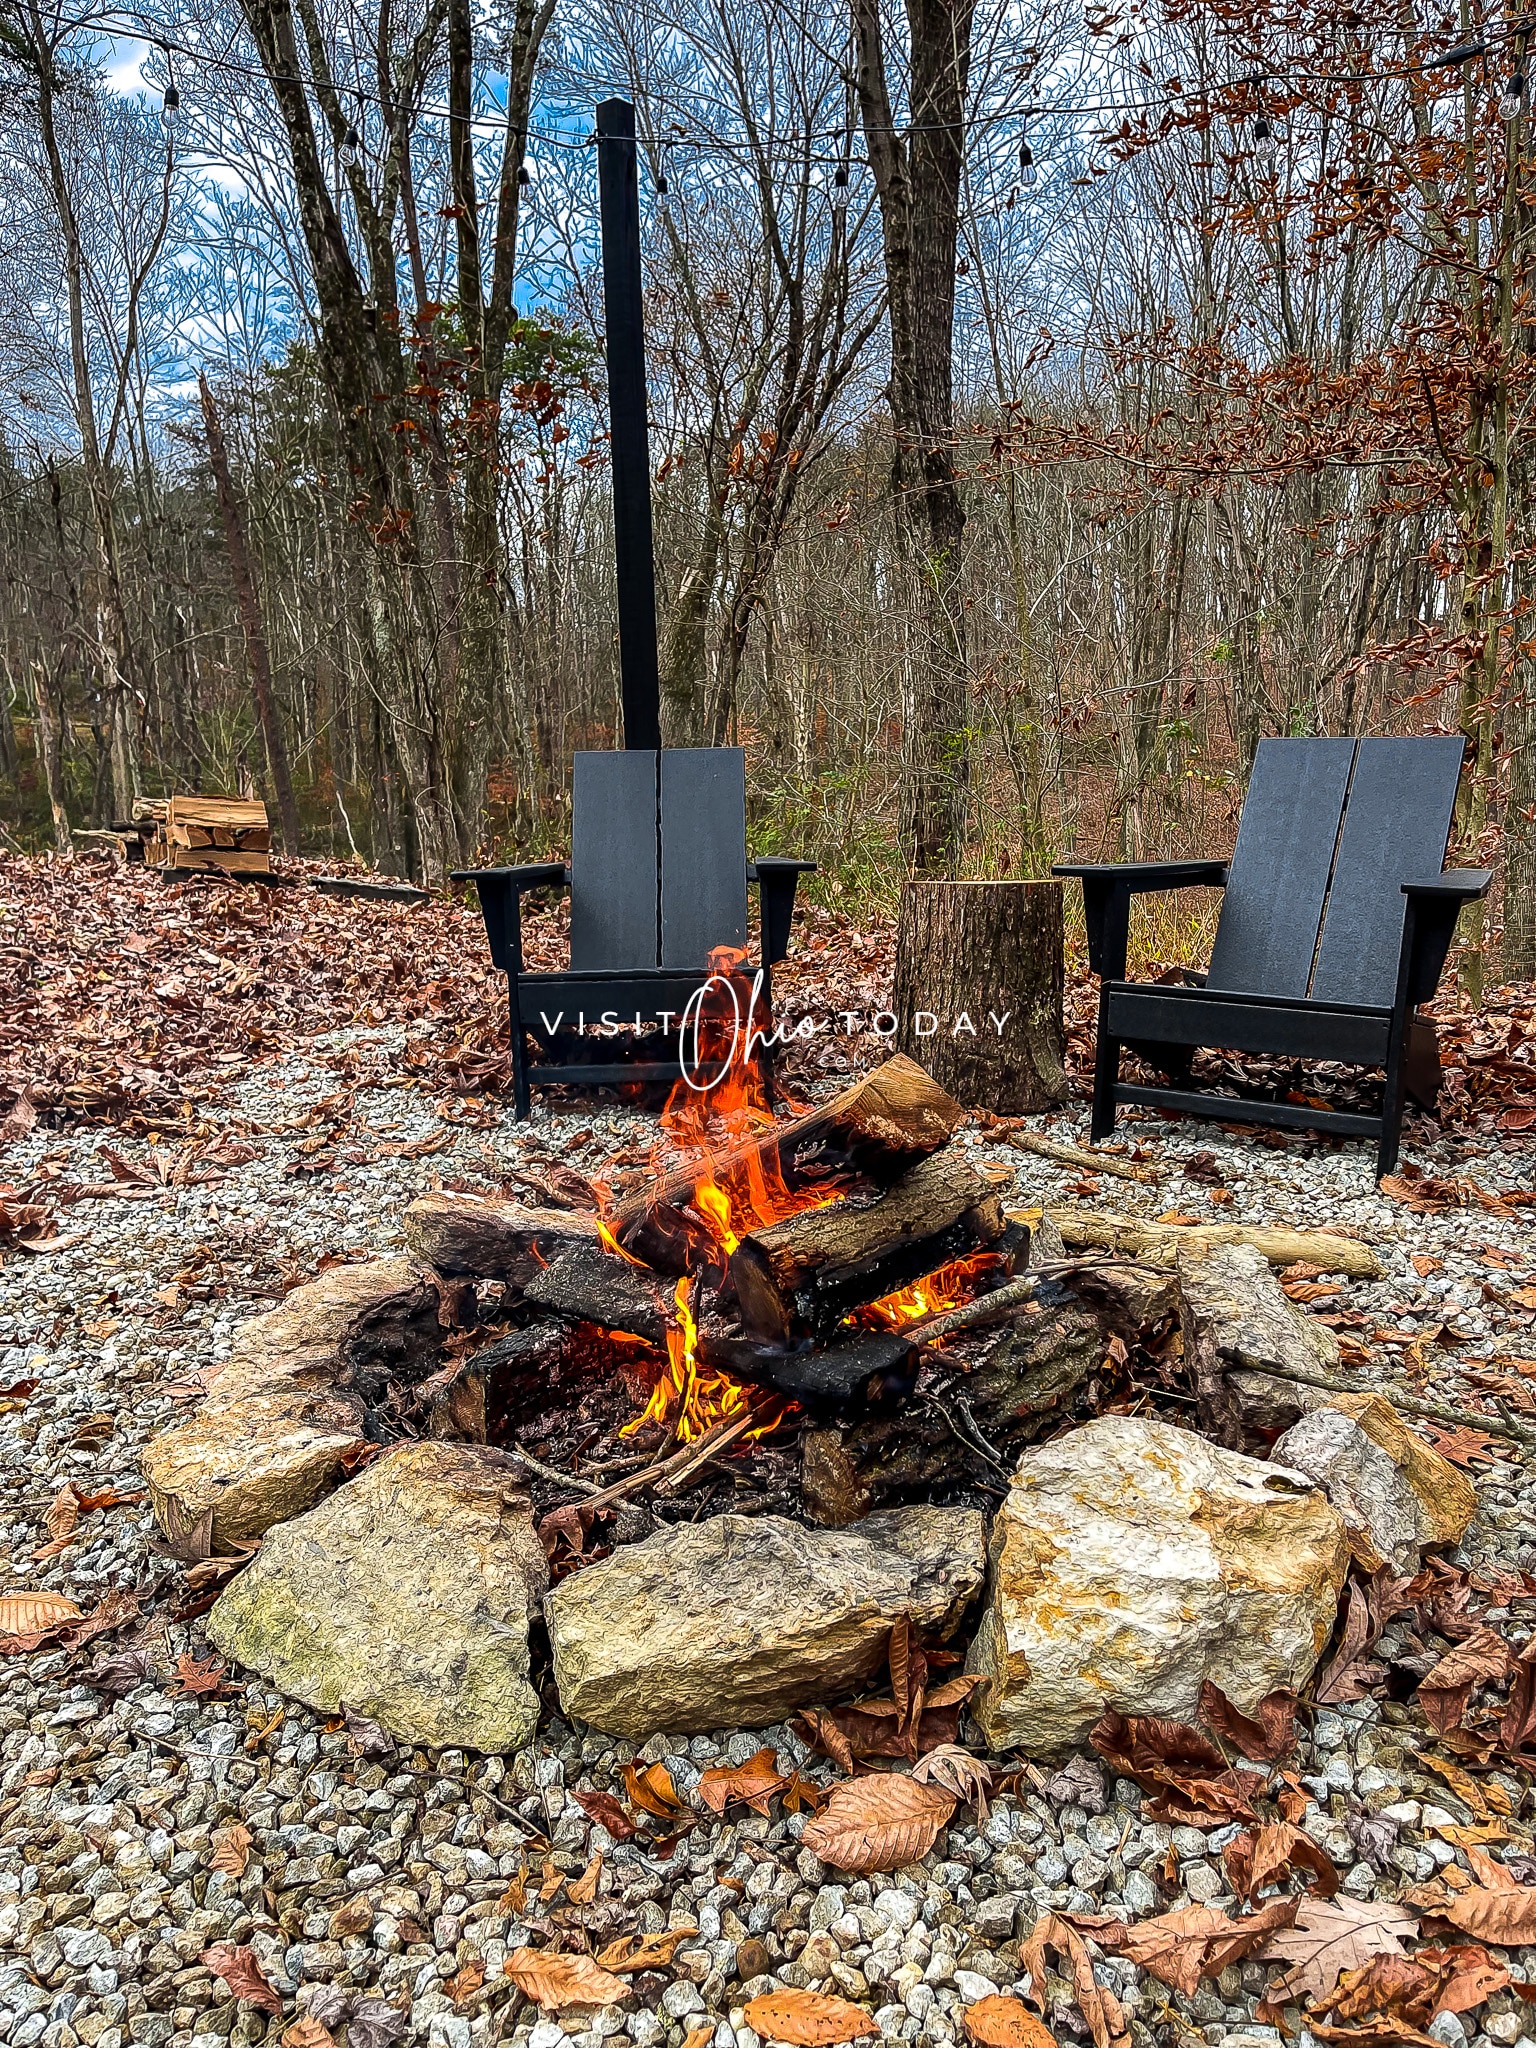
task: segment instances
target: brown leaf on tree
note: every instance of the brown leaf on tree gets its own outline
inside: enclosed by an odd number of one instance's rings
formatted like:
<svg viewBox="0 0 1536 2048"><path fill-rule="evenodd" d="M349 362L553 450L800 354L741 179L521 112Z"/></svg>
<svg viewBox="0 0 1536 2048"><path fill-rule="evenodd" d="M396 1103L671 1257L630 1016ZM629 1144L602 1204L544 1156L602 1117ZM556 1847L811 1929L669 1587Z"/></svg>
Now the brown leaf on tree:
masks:
<svg viewBox="0 0 1536 2048"><path fill-rule="evenodd" d="M1276 1762L1295 1747L1296 1694L1286 1689L1274 1690L1259 1701L1254 1719L1241 1712L1212 1681L1202 1682L1198 1711L1201 1720L1240 1753L1253 1761Z"/></svg>
<svg viewBox="0 0 1536 2048"><path fill-rule="evenodd" d="M685 1925L641 1936L631 1934L620 1937L599 1953L596 1960L602 1968L624 1975L660 1969L669 1965L678 1949L698 1934L697 1926Z"/></svg>
<svg viewBox="0 0 1536 2048"><path fill-rule="evenodd" d="M638 1772L633 1764L625 1764L623 1772L627 1793L632 1805L655 1818L674 1821L688 1812L664 1764L659 1761Z"/></svg>
<svg viewBox="0 0 1536 2048"><path fill-rule="evenodd" d="M1056 2048L1055 2038L1018 1998L995 1993L962 2010L961 2017L969 2037L983 2048Z"/></svg>
<svg viewBox="0 0 1536 2048"><path fill-rule="evenodd" d="M569 1902L576 1905L589 1905L596 1899L604 1862L603 1852L598 1851L593 1856L580 1876L570 1880L567 1895Z"/></svg>
<svg viewBox="0 0 1536 2048"><path fill-rule="evenodd" d="M1268 1990L1269 2003L1277 2005L1308 1995L1321 1999L1331 1992L1343 1971L1359 1969L1375 1955L1402 1955L1402 1938L1418 1931L1414 1915L1387 1901L1358 1901L1343 1894L1334 1901L1306 1898L1297 1901L1296 1924L1267 1941L1262 1959L1292 1963L1293 1967Z"/></svg>
<svg viewBox="0 0 1536 2048"><path fill-rule="evenodd" d="M714 1767L703 1772L697 1789L701 1800L716 1814L722 1815L731 1801L743 1802L752 1810L766 1817L769 1813L771 1798L784 1790L789 1781L779 1773L775 1750L765 1746L742 1764L734 1767Z"/></svg>
<svg viewBox="0 0 1536 2048"><path fill-rule="evenodd" d="M1279 1883L1296 1867L1311 1870L1317 1878L1316 1895L1330 1898L1339 1891L1339 1875L1331 1858L1311 1837L1290 1822L1265 1823L1256 1830L1247 1830L1232 1841L1223 1852L1224 1867L1235 1892L1246 1901L1269 1885Z"/></svg>
<svg viewBox="0 0 1536 2048"><path fill-rule="evenodd" d="M505 1959L504 1973L529 1997L545 2009L559 2011L572 2006L609 2006L629 1995L630 1986L586 1955L567 1955L521 1947Z"/></svg>
<svg viewBox="0 0 1536 2048"><path fill-rule="evenodd" d="M228 1667L216 1656L201 1662L188 1653L183 1653L178 1659L176 1672L171 1682L174 1692L188 1696L209 1696L217 1693L224 1684L228 1675Z"/></svg>
<svg viewBox="0 0 1536 2048"><path fill-rule="evenodd" d="M242 1823L235 1823L213 1831L211 1839L214 1852L208 1862L208 1869L238 1878L243 1875L247 1865L254 1839L250 1830Z"/></svg>
<svg viewBox="0 0 1536 2048"><path fill-rule="evenodd" d="M1207 1827L1213 1818L1252 1821L1256 1819L1247 1788L1206 1736L1186 1724L1157 1716L1125 1716L1109 1709L1090 1732L1090 1742L1120 1775L1131 1777L1157 1796L1150 1810L1155 1819Z"/></svg>
<svg viewBox="0 0 1536 2048"><path fill-rule="evenodd" d="M790 1988L761 1995L747 2002L744 2012L745 2024L764 2039L794 2044L796 2048L826 2048L826 2044L841 2043L879 2034L879 2027L867 2010L844 1999L803 1989Z"/></svg>
<svg viewBox="0 0 1536 2048"><path fill-rule="evenodd" d="M1476 1885L1463 1890L1441 1913L1455 1927L1479 1940L1503 1947L1536 1945L1536 1886L1498 1886Z"/></svg>
<svg viewBox="0 0 1536 2048"><path fill-rule="evenodd" d="M807 1825L801 1837L802 1845L837 1869L853 1873L890 1870L915 1861L927 1853L954 1812L956 1801L951 1794L901 1774L869 1776L835 1788L824 1811Z"/></svg>
<svg viewBox="0 0 1536 2048"><path fill-rule="evenodd" d="M1194 1995L1202 1977L1216 1977L1230 1963L1242 1960L1272 1934L1293 1925L1299 1901L1278 1898L1251 1915L1235 1920L1215 1907L1192 1904L1156 1918L1132 1924L1095 1921L1092 1934L1100 1947L1121 1953L1186 1996Z"/></svg>
<svg viewBox="0 0 1536 2048"><path fill-rule="evenodd" d="M634 1822L615 1796L606 1792L588 1792L577 1790L570 1795L591 1820L601 1825L616 1843L632 1840L638 1832Z"/></svg>
<svg viewBox="0 0 1536 2048"><path fill-rule="evenodd" d="M213 1975L221 1979L237 2001L253 2004L277 2016L282 2010L281 1999L262 1973L252 1948L225 1941L213 1944L199 1955L199 1962Z"/></svg>
<svg viewBox="0 0 1536 2048"><path fill-rule="evenodd" d="M1084 1940L1070 1924L1053 1913L1045 1911L1020 1949L1020 1968L1030 1977L1030 1996L1043 2012L1048 1969L1047 1950L1066 1958L1077 2004L1089 2028L1096 2048L1130 2048L1130 2037L1122 2009L1113 1993L1097 1984Z"/></svg>

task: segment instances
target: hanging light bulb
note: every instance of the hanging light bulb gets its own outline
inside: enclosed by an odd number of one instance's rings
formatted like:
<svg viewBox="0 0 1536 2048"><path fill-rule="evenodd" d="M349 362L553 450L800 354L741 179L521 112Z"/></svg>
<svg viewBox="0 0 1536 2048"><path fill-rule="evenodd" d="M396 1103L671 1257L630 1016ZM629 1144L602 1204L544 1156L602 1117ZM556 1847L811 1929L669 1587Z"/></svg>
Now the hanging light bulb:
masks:
<svg viewBox="0 0 1536 2048"><path fill-rule="evenodd" d="M172 83L167 86L163 98L162 109L159 117L160 125L168 138L174 133L179 118L180 96L176 86Z"/></svg>
<svg viewBox="0 0 1536 2048"><path fill-rule="evenodd" d="M532 173L529 165L525 159L519 166L518 175L518 184L521 191L526 194L531 188L533 181Z"/></svg>
<svg viewBox="0 0 1536 2048"><path fill-rule="evenodd" d="M1019 152L1019 168L1018 181L1021 186L1027 188L1035 184L1037 175L1032 149L1027 141L1021 141Z"/></svg>
<svg viewBox="0 0 1536 2048"><path fill-rule="evenodd" d="M832 196L832 208L835 215L846 215L849 198L849 174L846 165L839 164L835 172Z"/></svg>
<svg viewBox="0 0 1536 2048"><path fill-rule="evenodd" d="M659 208L663 216L670 217L671 211L670 185L664 171L658 174L655 187Z"/></svg>
<svg viewBox="0 0 1536 2048"><path fill-rule="evenodd" d="M349 126L345 132L339 153L341 161L346 167L351 168L357 163L361 147L361 139L356 129Z"/></svg>
<svg viewBox="0 0 1536 2048"><path fill-rule="evenodd" d="M1265 116L1261 115L1253 123L1254 154L1261 162L1272 163L1278 155L1279 144L1271 124Z"/></svg>
<svg viewBox="0 0 1536 2048"><path fill-rule="evenodd" d="M1508 123L1518 120L1525 111L1525 77L1517 72L1510 77L1499 101L1497 110L1500 118Z"/></svg>

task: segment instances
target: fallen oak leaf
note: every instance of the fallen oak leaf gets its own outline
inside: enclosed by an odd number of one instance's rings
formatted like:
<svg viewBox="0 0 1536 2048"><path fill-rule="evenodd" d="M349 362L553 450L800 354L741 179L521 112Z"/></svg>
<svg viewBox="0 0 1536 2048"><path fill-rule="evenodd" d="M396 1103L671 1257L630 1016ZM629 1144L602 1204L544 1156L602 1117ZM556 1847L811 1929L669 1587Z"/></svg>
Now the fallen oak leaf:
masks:
<svg viewBox="0 0 1536 2048"><path fill-rule="evenodd" d="M983 2048L1056 2048L1055 2038L1041 2020L1037 2019L1017 1997L995 1993L962 2010L961 2019L972 2040Z"/></svg>
<svg viewBox="0 0 1536 2048"><path fill-rule="evenodd" d="M1461 1891L1451 1903L1440 1909L1441 1916L1455 1927L1478 1940L1509 1948L1536 1944L1536 1887L1475 1885Z"/></svg>
<svg viewBox="0 0 1536 2048"><path fill-rule="evenodd" d="M585 1955L568 1955L522 1947L514 1951L503 1963L504 1974L541 2007L559 2012L570 2006L609 2006L630 1995L630 1985Z"/></svg>
<svg viewBox="0 0 1536 2048"><path fill-rule="evenodd" d="M1297 1866L1312 1871L1317 1878L1316 1895L1329 1898L1338 1892L1340 1882L1336 1866L1321 1846L1295 1824L1284 1822L1263 1824L1255 1831L1247 1830L1234 1839L1223 1852L1223 1863L1234 1890L1246 1901L1267 1886L1278 1883Z"/></svg>
<svg viewBox="0 0 1536 2048"><path fill-rule="evenodd" d="M1295 1747L1295 1719L1298 1697L1288 1689L1273 1690L1258 1702L1255 1719L1241 1712L1211 1680L1204 1680L1201 1687L1198 1710L1199 1718L1243 1755L1253 1761L1276 1762Z"/></svg>
<svg viewBox="0 0 1536 2048"><path fill-rule="evenodd" d="M596 1899L604 1862L603 1852L599 1850L593 1856L580 1876L570 1881L567 1894L569 1902L576 1905L589 1905Z"/></svg>
<svg viewBox="0 0 1536 2048"><path fill-rule="evenodd" d="M979 1824L986 1821L988 1813L988 1794L992 1786L992 1775L987 1765L958 1744L941 1744L921 1756L913 1768L912 1776L920 1782L936 1785L975 1807Z"/></svg>
<svg viewBox="0 0 1536 2048"><path fill-rule="evenodd" d="M767 1818L771 1798L787 1788L789 1781L779 1772L775 1750L765 1746L740 1765L710 1768L702 1773L697 1790L704 1804L718 1815L724 1815L727 1805L733 1801L743 1802L753 1811Z"/></svg>
<svg viewBox="0 0 1536 2048"><path fill-rule="evenodd" d="M1048 1970L1046 1951L1051 1950L1067 1959L1077 2005L1087 2023L1096 2048L1130 2048L1130 2034L1116 1995L1098 1984L1083 1939L1068 1922L1051 1912L1044 1912L1019 1950L1020 1968L1030 1977L1030 1998L1044 2011Z"/></svg>
<svg viewBox="0 0 1536 2048"><path fill-rule="evenodd" d="M1293 1967L1268 1990L1268 2002L1279 2006L1305 1994L1321 1999L1332 1991L1342 1972L1363 1967L1375 1954L1402 1955L1402 1938L1417 1932L1417 1920L1400 1906L1383 1901L1359 1901L1342 1894L1336 1901L1302 1898L1297 1904L1295 1925L1272 1936L1266 1943L1260 1959L1292 1963Z"/></svg>
<svg viewBox="0 0 1536 2048"><path fill-rule="evenodd" d="M1482 1682L1503 1680L1512 1668L1507 1643L1494 1630L1484 1627L1454 1646L1420 1681L1417 1698L1431 1724L1442 1736L1460 1728L1474 1688Z"/></svg>
<svg viewBox="0 0 1536 2048"><path fill-rule="evenodd" d="M235 1823L213 1831L211 1839L214 1852L208 1863L209 1870L237 1878L244 1875L254 1840L252 1833L243 1823Z"/></svg>
<svg viewBox="0 0 1536 2048"><path fill-rule="evenodd" d="M797 1988L790 1988L760 1995L748 2001L744 2010L745 2024L764 2039L794 2044L794 2048L818 2048L880 2034L879 2026L865 2009L841 1998Z"/></svg>
<svg viewBox="0 0 1536 2048"><path fill-rule="evenodd" d="M614 1842L621 1843L633 1839L638 1831L634 1822L619 1801L610 1793L575 1790L570 1795L592 1821L604 1828Z"/></svg>
<svg viewBox="0 0 1536 2048"><path fill-rule="evenodd" d="M1154 1819L1207 1827L1213 1814L1223 1820L1257 1820L1247 1790L1219 1750L1200 1731L1184 1723L1157 1716L1125 1716L1108 1709L1090 1732L1089 1741L1120 1775L1131 1777L1156 1796L1149 1812Z"/></svg>
<svg viewBox="0 0 1536 2048"><path fill-rule="evenodd" d="M225 1941L217 1943L202 1951L198 1960L212 1974L225 1983L232 1997L241 2002L252 2004L275 2015L281 2015L282 2005L280 1997L263 1975L252 1948Z"/></svg>
<svg viewBox="0 0 1536 2048"><path fill-rule="evenodd" d="M456 2006L463 2006L479 1991L485 1981L486 1965L483 1956L473 1956L445 1981L444 1988Z"/></svg>
<svg viewBox="0 0 1536 2048"><path fill-rule="evenodd" d="M795 1714L793 1725L812 1749L828 1756L842 1768L851 1774L854 1768L854 1755L848 1738L828 1709L814 1708Z"/></svg>
<svg viewBox="0 0 1536 2048"><path fill-rule="evenodd" d="M830 1795L827 1790L805 1779L798 1772L793 1774L783 1793L783 1807L785 1812L807 1812L813 1815L823 1810Z"/></svg>
<svg viewBox="0 0 1536 2048"><path fill-rule="evenodd" d="M1152 1919L1130 1924L1095 1921L1092 1932L1100 1947L1117 1951L1187 1997L1193 1997L1202 1977L1217 1977L1228 1964L1242 1960L1271 1935L1294 1925L1299 1900L1275 1899L1255 1913L1235 1920L1217 1908L1193 1903Z"/></svg>
<svg viewBox="0 0 1536 2048"><path fill-rule="evenodd" d="M920 1859L931 1847L955 1810L956 1798L944 1790L898 1774L869 1776L835 1788L822 1813L806 1825L800 1843L837 1869L853 1873L891 1870Z"/></svg>
<svg viewBox="0 0 1536 2048"><path fill-rule="evenodd" d="M620 1937L599 1953L596 1961L601 1968L626 1975L668 1967L679 1948L687 1941L697 1936L698 1928L693 1925L683 1925L642 1936L628 1935Z"/></svg>
<svg viewBox="0 0 1536 2048"><path fill-rule="evenodd" d="M675 1821L688 1811L677 1793L669 1772L664 1764L658 1761L642 1772L637 1771L632 1763L624 1764L623 1771L626 1788L631 1804L655 1818Z"/></svg>
<svg viewBox="0 0 1536 2048"><path fill-rule="evenodd" d="M216 1694L224 1684L228 1674L228 1667L216 1656L200 1662L188 1652L178 1658L177 1669L171 1684L181 1695L197 1697Z"/></svg>

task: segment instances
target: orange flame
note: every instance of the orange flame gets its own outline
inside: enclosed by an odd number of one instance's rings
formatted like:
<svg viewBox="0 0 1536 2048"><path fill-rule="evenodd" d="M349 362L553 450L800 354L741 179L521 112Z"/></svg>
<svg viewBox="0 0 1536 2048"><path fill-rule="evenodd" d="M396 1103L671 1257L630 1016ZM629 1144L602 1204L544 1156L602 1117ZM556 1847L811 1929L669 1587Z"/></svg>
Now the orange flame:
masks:
<svg viewBox="0 0 1536 2048"><path fill-rule="evenodd" d="M753 1411L759 1420L743 1434L750 1439L764 1436L777 1427L785 1412L785 1403L753 1392L724 1372L700 1365L697 1355L698 1332L692 1308L693 1281L687 1274L677 1281L674 1299L677 1320L667 1328L668 1369L656 1382L645 1410L620 1432L631 1435L647 1423L663 1425L681 1443L695 1442L720 1423Z"/></svg>
<svg viewBox="0 0 1536 2048"><path fill-rule="evenodd" d="M895 1329L930 1315L945 1313L970 1298L972 1281L1003 1263L998 1254L984 1251L950 1262L930 1274L853 1312L846 1320L849 1325Z"/></svg>

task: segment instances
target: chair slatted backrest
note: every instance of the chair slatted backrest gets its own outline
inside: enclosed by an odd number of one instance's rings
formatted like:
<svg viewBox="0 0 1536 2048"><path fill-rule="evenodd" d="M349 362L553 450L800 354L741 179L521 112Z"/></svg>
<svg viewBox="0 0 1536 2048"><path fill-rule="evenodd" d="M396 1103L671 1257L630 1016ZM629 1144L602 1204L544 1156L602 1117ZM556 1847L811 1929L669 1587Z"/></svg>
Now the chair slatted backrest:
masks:
<svg viewBox="0 0 1536 2048"><path fill-rule="evenodd" d="M744 750L738 748L577 752L574 758L571 881L571 969L578 972L653 970L660 967L703 971L713 947L747 946Z"/></svg>
<svg viewBox="0 0 1536 2048"><path fill-rule="evenodd" d="M1207 982L1212 990L1303 998L1307 993L1356 745L1353 739L1262 739L1257 748L1232 859Z"/></svg>
<svg viewBox="0 0 1536 2048"><path fill-rule="evenodd" d="M686 970L703 969L713 948L724 946L746 950L747 938L745 760L743 748L663 749L660 758L660 892L661 966Z"/></svg>
<svg viewBox="0 0 1536 2048"><path fill-rule="evenodd" d="M659 957L658 757L653 751L577 751L573 761L570 965L577 973L657 968Z"/></svg>
<svg viewBox="0 0 1536 2048"><path fill-rule="evenodd" d="M1314 999L1387 1007L1395 1000L1406 901L1400 889L1403 882L1430 878L1442 872L1466 741L1458 737L1364 738L1359 741L1311 987Z"/></svg>

